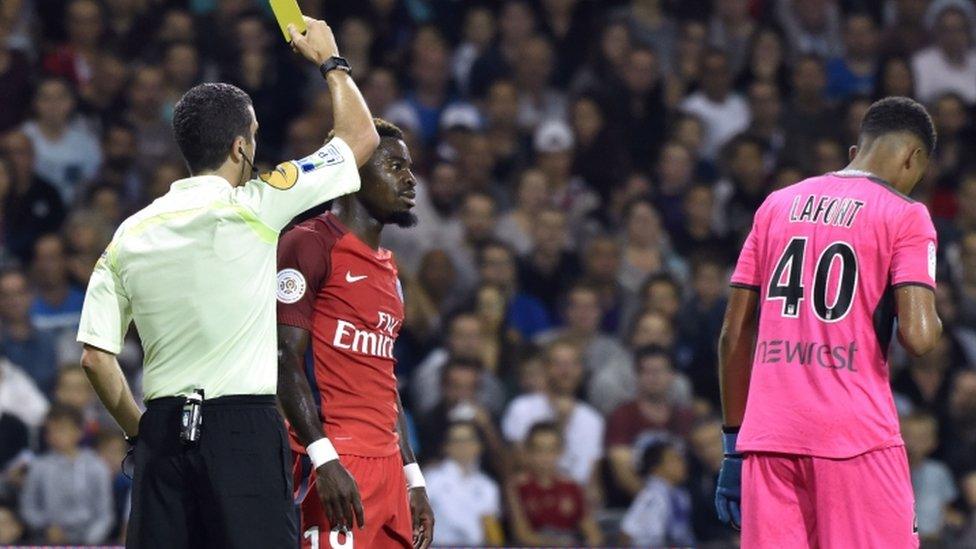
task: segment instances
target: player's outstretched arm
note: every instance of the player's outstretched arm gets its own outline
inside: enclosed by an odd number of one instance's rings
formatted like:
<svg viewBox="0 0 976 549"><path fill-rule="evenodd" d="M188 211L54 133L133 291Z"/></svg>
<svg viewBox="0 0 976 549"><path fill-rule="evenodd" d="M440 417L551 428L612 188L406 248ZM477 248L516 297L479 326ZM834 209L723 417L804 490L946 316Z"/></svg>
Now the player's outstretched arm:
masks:
<svg viewBox="0 0 976 549"><path fill-rule="evenodd" d="M371 156L378 145L380 140L373 123L372 116L366 103L349 73L343 70L336 69L326 73L333 105L335 135L347 143L354 154L357 166L362 166ZM288 26L292 37L291 46L299 53L318 67L330 58L339 55L334 35L328 24L324 21L306 17L307 31L303 36L293 25Z"/></svg>
<svg viewBox="0 0 976 549"><path fill-rule="evenodd" d="M398 393L397 398L398 415L397 430L399 437L402 460L404 464L404 472L409 486L409 503L413 525L413 545L415 549L427 549L433 541L434 515L426 491L425 481L409 442L406 420L401 400Z"/></svg>
<svg viewBox="0 0 976 549"><path fill-rule="evenodd" d="M307 448L316 445L317 451L309 450L309 456L316 468L316 489L330 523L335 527L350 529L358 524L359 528L364 528L364 511L356 482L340 462L324 432L321 419L304 372L304 358L309 342L309 332L304 329L278 323L278 399L286 417L295 430L300 442ZM324 458L319 456L324 445L330 452ZM315 462L325 459L321 464Z"/></svg>
<svg viewBox="0 0 976 549"><path fill-rule="evenodd" d="M716 489L716 510L720 520L738 529L741 524L741 477L742 455L735 450L737 433L744 415L751 373L752 356L757 327L758 291L734 286L730 296L719 340L719 372L723 413L723 449L725 454Z"/></svg>
<svg viewBox="0 0 976 549"><path fill-rule="evenodd" d="M936 310L935 301L935 294L930 287L918 285L905 285L897 288L895 292L898 321L898 337L903 347L914 356L921 356L932 350L941 336L942 332L942 324Z"/></svg>

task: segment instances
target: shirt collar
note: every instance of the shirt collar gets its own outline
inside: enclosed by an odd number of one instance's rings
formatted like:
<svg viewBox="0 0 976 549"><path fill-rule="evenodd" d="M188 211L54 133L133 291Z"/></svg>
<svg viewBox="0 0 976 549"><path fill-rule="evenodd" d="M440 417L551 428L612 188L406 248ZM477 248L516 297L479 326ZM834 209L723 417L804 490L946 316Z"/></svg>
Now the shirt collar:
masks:
<svg viewBox="0 0 976 549"><path fill-rule="evenodd" d="M171 190L181 190L199 187L218 189L232 185L227 180L220 176L214 175L202 175L185 178L175 181L171 186Z"/></svg>

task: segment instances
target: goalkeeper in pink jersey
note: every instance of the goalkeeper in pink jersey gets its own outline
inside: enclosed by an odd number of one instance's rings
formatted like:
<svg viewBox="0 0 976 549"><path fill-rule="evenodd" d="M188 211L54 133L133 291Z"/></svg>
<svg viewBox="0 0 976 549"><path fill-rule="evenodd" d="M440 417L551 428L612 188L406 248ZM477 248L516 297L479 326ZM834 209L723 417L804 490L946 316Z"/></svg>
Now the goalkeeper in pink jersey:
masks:
<svg viewBox="0 0 976 549"><path fill-rule="evenodd" d="M907 459L889 381L888 352L896 319L898 340L909 353L920 356L932 348L942 333L935 307L937 237L927 207L907 197L924 174L936 142L934 126L924 107L909 98L893 97L875 102L864 115L858 145L850 148L851 162L844 170L808 179L770 194L755 214L753 226L744 244L731 281L732 290L719 343L719 365L725 426L725 457L715 499L719 518L741 528L743 548L918 548L913 495Z"/></svg>

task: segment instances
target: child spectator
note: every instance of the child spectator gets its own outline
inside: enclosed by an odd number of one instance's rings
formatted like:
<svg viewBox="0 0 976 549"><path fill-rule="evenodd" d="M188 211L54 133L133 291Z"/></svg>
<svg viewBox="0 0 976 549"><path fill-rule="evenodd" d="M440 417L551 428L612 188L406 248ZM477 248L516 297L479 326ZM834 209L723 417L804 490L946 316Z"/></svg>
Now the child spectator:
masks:
<svg viewBox="0 0 976 549"><path fill-rule="evenodd" d="M435 530L435 543L439 545L498 545L504 540L499 519L501 512L498 484L479 469L483 447L477 425L466 420L448 424L443 452L446 459L425 471L432 507L437 518L437 526Z"/></svg>
<svg viewBox="0 0 976 549"><path fill-rule="evenodd" d="M21 512L26 523L45 544L98 544L104 542L113 524L111 504L110 477L109 470L92 450L78 447L83 434L83 419L78 410L62 405L54 405L47 416L45 438L49 451L36 459L30 466L21 499Z"/></svg>
<svg viewBox="0 0 976 549"><path fill-rule="evenodd" d="M95 448L102 461L110 472L112 501L112 510L115 524L110 536L110 540L118 540L124 529L132 481L123 471L123 464L129 447L121 432L117 430L107 430L100 433L96 439ZM129 463L130 468L135 463Z"/></svg>
<svg viewBox="0 0 976 549"><path fill-rule="evenodd" d="M912 482L915 494L915 504L919 535L922 540L936 541L942 538L945 524L947 507L955 500L958 494L948 467L940 461L929 458L938 445L937 422L933 416L925 413L916 413L903 418L901 428L908 456Z"/></svg>
<svg viewBox="0 0 976 549"><path fill-rule="evenodd" d="M692 508L691 497L686 489L681 486L687 479L688 469L684 456L675 443L665 440L651 445L643 452L642 469L647 478L645 486L637 496L625 515L621 524L623 543L644 546L678 545L687 546L695 544L691 522Z"/></svg>
<svg viewBox="0 0 976 549"><path fill-rule="evenodd" d="M601 545L602 533L589 512L582 487L559 474L558 462L563 451L564 440L558 426L551 422L538 422L530 428L525 442L526 471L512 480L506 489L512 530L516 543L524 545L563 545L584 542L589 545Z"/></svg>

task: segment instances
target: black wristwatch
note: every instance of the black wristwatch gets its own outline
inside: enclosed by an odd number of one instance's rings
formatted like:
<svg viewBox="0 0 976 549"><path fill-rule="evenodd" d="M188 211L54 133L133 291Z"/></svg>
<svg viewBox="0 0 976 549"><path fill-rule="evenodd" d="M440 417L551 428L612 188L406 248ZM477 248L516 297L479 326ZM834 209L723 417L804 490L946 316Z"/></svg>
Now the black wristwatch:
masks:
<svg viewBox="0 0 976 549"><path fill-rule="evenodd" d="M320 65L319 69L323 77L326 77L328 73L333 70L340 70L345 72L350 75L352 70L348 62L345 58L337 56L332 56Z"/></svg>

